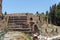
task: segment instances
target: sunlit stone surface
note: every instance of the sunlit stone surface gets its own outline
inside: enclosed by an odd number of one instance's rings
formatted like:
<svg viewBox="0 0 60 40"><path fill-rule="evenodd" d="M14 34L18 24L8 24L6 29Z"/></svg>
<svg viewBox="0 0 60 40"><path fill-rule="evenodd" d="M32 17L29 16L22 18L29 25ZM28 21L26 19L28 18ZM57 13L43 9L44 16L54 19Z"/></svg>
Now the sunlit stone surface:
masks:
<svg viewBox="0 0 60 40"><path fill-rule="evenodd" d="M4 40L29 40L20 32L8 32L8 33L4 35Z"/></svg>

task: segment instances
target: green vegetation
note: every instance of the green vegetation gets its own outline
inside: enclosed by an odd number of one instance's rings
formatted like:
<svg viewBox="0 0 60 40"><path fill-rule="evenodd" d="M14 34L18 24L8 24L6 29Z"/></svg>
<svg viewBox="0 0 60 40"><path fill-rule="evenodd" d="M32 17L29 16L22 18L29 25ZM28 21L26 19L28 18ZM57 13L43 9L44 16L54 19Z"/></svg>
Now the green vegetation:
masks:
<svg viewBox="0 0 60 40"><path fill-rule="evenodd" d="M32 40L31 36L23 32L22 33L25 37L26 38L29 40Z"/></svg>
<svg viewBox="0 0 60 40"><path fill-rule="evenodd" d="M45 18L44 18L47 22L55 25L60 26L60 3L56 5L57 4L55 4L51 6L49 11L46 11L46 13L41 13L44 14Z"/></svg>
<svg viewBox="0 0 60 40"><path fill-rule="evenodd" d="M0 32L0 38L5 35L8 31L7 27L5 30L4 28L4 30Z"/></svg>

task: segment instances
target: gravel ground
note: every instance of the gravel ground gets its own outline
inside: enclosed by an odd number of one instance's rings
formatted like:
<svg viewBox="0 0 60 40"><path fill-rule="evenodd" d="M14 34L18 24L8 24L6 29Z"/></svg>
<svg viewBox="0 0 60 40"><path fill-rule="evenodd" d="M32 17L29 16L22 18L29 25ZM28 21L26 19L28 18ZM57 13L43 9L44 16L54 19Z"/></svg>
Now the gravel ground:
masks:
<svg viewBox="0 0 60 40"><path fill-rule="evenodd" d="M8 32L8 33L4 35L4 40L30 40L27 38L28 37L24 35L20 32Z"/></svg>

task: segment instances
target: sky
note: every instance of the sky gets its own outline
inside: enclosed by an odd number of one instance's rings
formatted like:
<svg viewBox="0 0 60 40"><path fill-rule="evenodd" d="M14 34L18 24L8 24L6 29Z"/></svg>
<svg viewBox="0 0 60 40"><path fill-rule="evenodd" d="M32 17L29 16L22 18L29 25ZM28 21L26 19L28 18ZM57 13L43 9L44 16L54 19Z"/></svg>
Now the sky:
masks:
<svg viewBox="0 0 60 40"><path fill-rule="evenodd" d="M36 13L38 10L39 13L46 12L48 9L49 11L50 6L52 6L54 4L58 4L60 1L60 0L3 0L2 3L2 10L3 14L6 10L7 13L28 13L26 12L31 13Z"/></svg>

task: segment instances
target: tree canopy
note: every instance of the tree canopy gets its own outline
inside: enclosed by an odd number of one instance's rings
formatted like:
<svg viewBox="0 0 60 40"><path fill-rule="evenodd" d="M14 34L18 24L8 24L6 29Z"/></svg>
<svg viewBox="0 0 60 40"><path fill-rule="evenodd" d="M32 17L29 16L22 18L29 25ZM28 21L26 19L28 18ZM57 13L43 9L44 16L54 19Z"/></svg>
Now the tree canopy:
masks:
<svg viewBox="0 0 60 40"><path fill-rule="evenodd" d="M59 26L60 26L60 3L56 5L57 4L55 4L50 7L49 13L47 10L46 13L46 17L48 14L48 19L50 20L48 20L50 24L50 21L52 25L53 24Z"/></svg>

